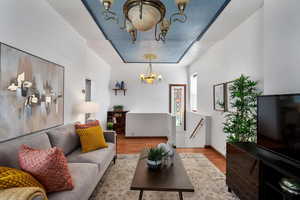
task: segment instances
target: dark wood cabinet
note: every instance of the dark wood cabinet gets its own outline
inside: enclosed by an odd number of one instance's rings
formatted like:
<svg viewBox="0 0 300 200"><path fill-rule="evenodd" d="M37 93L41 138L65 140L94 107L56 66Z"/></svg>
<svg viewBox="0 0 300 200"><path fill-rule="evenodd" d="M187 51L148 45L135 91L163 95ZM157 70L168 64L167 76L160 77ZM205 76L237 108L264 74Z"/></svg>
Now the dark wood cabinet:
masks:
<svg viewBox="0 0 300 200"><path fill-rule="evenodd" d="M253 146L250 144L237 144L233 144L227 143L227 163L226 182L228 186L229 190L233 190L241 200L259 200L259 163L260 161L256 158L255 153L255 148L250 148Z"/></svg>
<svg viewBox="0 0 300 200"><path fill-rule="evenodd" d="M279 185L279 181L283 178L292 178L300 180L300 168L296 166L291 162L285 158L279 155L258 147L253 143L237 143L233 144L227 143L227 164L226 181L229 191L233 191L238 196L240 200L266 200L270 199L275 200L299 200L300 196L291 195L282 190Z"/></svg>
<svg viewBox="0 0 300 200"><path fill-rule="evenodd" d="M125 134L126 128L126 115L128 111L108 111L107 114L107 122L112 122L114 123L113 130L116 131L117 134Z"/></svg>

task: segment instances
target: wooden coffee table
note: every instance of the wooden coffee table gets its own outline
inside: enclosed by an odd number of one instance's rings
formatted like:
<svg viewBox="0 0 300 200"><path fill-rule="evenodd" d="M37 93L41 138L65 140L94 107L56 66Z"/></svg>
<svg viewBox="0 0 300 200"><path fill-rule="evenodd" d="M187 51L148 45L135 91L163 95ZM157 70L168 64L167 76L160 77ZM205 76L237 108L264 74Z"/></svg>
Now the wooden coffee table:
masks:
<svg viewBox="0 0 300 200"><path fill-rule="evenodd" d="M133 190L140 190L139 200L142 200L144 190L145 191L159 191L178 192L180 200L183 200L182 192L194 192L194 188L187 174L180 157L177 153L175 153L174 164L170 167L162 167L162 169L156 171L152 171L148 169L145 157L146 157L146 152L144 149L140 156L136 169L135 173L130 189Z"/></svg>

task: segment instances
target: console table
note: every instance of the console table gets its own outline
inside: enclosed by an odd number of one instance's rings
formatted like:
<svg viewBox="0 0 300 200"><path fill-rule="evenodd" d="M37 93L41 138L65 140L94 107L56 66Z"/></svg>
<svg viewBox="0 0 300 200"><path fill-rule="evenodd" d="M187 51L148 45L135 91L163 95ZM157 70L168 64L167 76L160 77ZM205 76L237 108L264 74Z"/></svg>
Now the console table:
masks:
<svg viewBox="0 0 300 200"><path fill-rule="evenodd" d="M236 143L234 144L227 144L227 166L226 181L229 191L233 191L241 200L265 200L269 199L276 200L300 200L299 196L290 195L281 189L278 182L284 177L291 177L300 180L300 167L295 165L290 161L281 156L258 147L253 143Z"/></svg>

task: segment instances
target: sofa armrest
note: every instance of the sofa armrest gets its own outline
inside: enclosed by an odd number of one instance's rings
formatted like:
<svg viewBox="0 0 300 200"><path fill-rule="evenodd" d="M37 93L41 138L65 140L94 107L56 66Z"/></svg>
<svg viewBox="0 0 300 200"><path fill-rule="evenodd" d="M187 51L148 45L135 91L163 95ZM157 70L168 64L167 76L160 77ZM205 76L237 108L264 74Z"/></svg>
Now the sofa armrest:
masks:
<svg viewBox="0 0 300 200"><path fill-rule="evenodd" d="M106 142L108 142L116 144L116 138L117 140L116 136L116 132L112 130L106 130L104 131L104 135Z"/></svg>

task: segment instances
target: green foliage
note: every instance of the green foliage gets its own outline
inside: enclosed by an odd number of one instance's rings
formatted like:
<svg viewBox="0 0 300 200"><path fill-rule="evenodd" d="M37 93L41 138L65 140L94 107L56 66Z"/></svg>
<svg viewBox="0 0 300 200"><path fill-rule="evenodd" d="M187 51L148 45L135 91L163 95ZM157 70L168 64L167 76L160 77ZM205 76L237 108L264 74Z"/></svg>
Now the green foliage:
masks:
<svg viewBox="0 0 300 200"><path fill-rule="evenodd" d="M113 107L114 111L122 111L124 107L123 105L114 105Z"/></svg>
<svg viewBox="0 0 300 200"><path fill-rule="evenodd" d="M148 151L148 160L155 161L159 161L163 159L167 154L163 148L150 148Z"/></svg>
<svg viewBox="0 0 300 200"><path fill-rule="evenodd" d="M236 79L229 89L231 94L230 93L232 101L231 105L234 110L235 111L227 113L225 117L226 119L223 129L227 136L227 142L256 142L256 136L257 130L256 126L257 106L257 96L262 94L257 90L257 86L258 82L250 80L250 77L242 75L237 79Z"/></svg>
<svg viewBox="0 0 300 200"><path fill-rule="evenodd" d="M113 130L114 123L112 122L107 122L107 129L109 130Z"/></svg>
<svg viewBox="0 0 300 200"><path fill-rule="evenodd" d="M225 102L223 101L218 100L216 103L218 104L216 105L218 105L222 108L224 109L225 107Z"/></svg>

